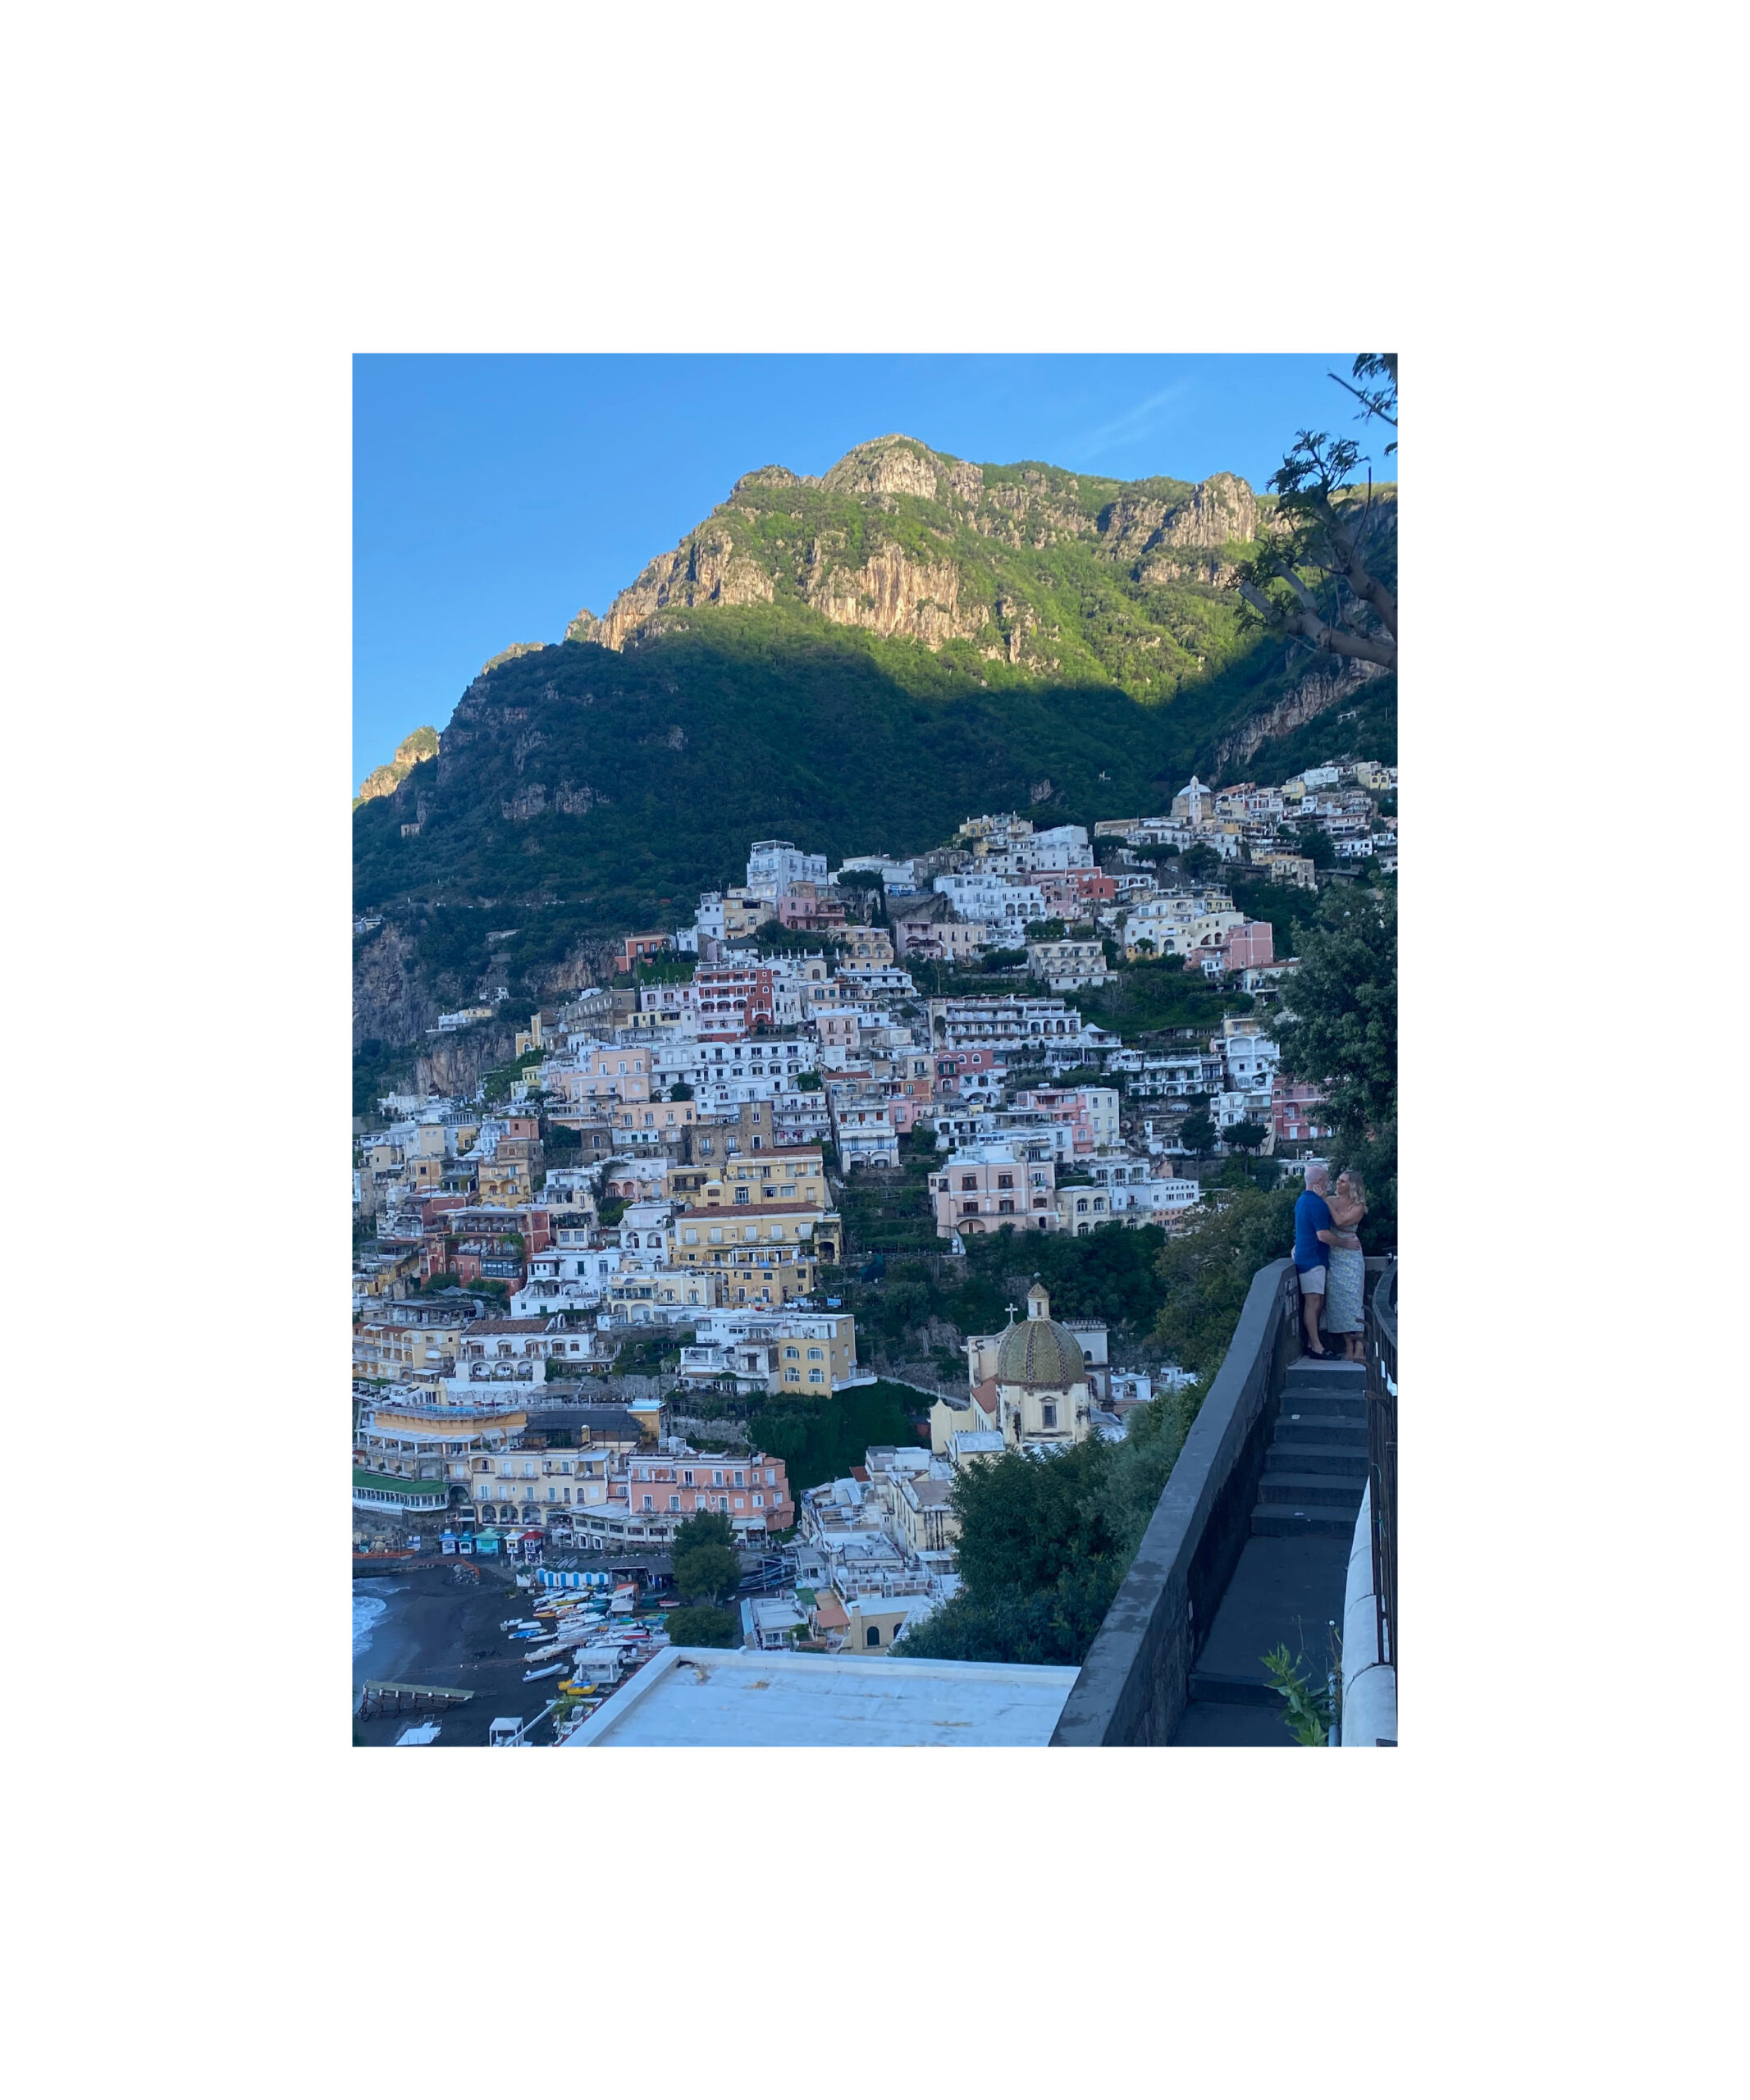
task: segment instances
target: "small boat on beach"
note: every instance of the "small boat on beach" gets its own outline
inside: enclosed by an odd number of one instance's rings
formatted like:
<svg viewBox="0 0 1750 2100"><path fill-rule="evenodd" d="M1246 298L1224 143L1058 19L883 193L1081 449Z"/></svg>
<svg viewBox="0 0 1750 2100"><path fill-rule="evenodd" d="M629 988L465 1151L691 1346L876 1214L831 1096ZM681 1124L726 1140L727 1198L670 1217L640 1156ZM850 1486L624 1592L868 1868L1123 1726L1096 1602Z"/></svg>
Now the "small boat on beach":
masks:
<svg viewBox="0 0 1750 2100"><path fill-rule="evenodd" d="M567 1662L562 1660L541 1669L524 1671L523 1681L526 1682L557 1675L561 1671L570 1667Z"/></svg>

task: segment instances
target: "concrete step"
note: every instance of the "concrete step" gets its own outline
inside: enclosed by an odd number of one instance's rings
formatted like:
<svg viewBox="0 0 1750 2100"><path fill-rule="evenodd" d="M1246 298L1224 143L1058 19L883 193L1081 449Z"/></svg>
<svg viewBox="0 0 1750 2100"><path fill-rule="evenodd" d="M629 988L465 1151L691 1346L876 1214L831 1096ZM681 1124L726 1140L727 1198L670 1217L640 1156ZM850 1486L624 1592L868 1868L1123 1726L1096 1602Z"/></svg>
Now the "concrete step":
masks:
<svg viewBox="0 0 1750 2100"><path fill-rule="evenodd" d="M1365 1484L1365 1476L1267 1470L1260 1482L1259 1500L1265 1502L1318 1503L1346 1507L1352 1517L1359 1509Z"/></svg>
<svg viewBox="0 0 1750 2100"><path fill-rule="evenodd" d="M1253 1536L1277 1538L1312 1536L1340 1539L1351 1537L1355 1526L1355 1513L1319 1503L1297 1506L1291 1503L1261 1503L1254 1509L1250 1528Z"/></svg>
<svg viewBox="0 0 1750 2100"><path fill-rule="evenodd" d="M1331 1357L1323 1360L1303 1355L1286 1366L1284 1381L1307 1390L1365 1390L1365 1363L1347 1362Z"/></svg>
<svg viewBox="0 0 1750 2100"><path fill-rule="evenodd" d="M1365 1422L1358 1423L1322 1413L1316 1414L1285 1415L1278 1417L1274 1432L1273 1448L1279 1449L1305 1444L1332 1445L1366 1452L1368 1438Z"/></svg>
<svg viewBox="0 0 1750 2100"><path fill-rule="evenodd" d="M1267 1681L1229 1676L1194 1669L1189 1675L1189 1699L1221 1705L1245 1705L1273 1709L1279 1713L1286 1711L1286 1703L1276 1688Z"/></svg>
<svg viewBox="0 0 1750 2100"><path fill-rule="evenodd" d="M1280 1405L1279 1419L1291 1419L1312 1415L1364 1424L1368 1417L1365 1396L1322 1392L1314 1395L1284 1394Z"/></svg>
<svg viewBox="0 0 1750 2100"><path fill-rule="evenodd" d="M1327 1443L1295 1443L1273 1446L1267 1456L1267 1465L1283 1471L1337 1475L1364 1482L1368 1472L1365 1448L1358 1450L1346 1445Z"/></svg>

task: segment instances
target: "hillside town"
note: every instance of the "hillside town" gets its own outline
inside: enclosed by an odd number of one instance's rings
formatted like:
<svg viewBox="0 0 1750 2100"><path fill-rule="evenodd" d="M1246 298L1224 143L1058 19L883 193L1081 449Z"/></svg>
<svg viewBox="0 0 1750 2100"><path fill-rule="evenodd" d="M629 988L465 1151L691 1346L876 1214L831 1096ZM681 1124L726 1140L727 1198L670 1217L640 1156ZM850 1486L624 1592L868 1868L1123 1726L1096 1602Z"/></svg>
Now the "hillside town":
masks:
<svg viewBox="0 0 1750 2100"><path fill-rule="evenodd" d="M1397 869L1396 768L1320 765L1280 785L1186 783L1162 813L1041 829L1017 813L971 816L932 851L841 861L775 838L751 842L742 883L702 894L688 924L626 931L606 969L515 1026L514 1052L464 1098L391 1093L354 1127L353 1495L355 1573L421 1568L478 1616L485 1594L522 1602L468 1659L507 1712L490 1718L372 1673L358 1708L372 1741L565 1742L663 1648L676 1557L704 1518L720 1519L742 1573L729 1600L746 1650L882 1654L955 1593L955 1477L1010 1450L1042 1455L1094 1436L1122 1440L1130 1414L1187 1377L1172 1363L1115 1362L1106 1322L1055 1317L1038 1281L997 1331L963 1336L963 1363L884 1386L860 1344L851 1285L881 1271L864 1191L917 1190L912 1238L954 1264L989 1235L1089 1235L1105 1226L1182 1231L1225 1157L1302 1160L1326 1137L1318 1091L1282 1073L1275 1019L1291 1009L1296 959L1235 897L1247 887L1308 892ZM799 1477L752 1432L761 1410L825 1403L875 1389L903 1391L913 1440L870 1446L834 1477ZM1113 1025L1101 993L1149 972L1218 994L1198 1025ZM502 989L436 1022L444 1037L504 1025Z"/></svg>

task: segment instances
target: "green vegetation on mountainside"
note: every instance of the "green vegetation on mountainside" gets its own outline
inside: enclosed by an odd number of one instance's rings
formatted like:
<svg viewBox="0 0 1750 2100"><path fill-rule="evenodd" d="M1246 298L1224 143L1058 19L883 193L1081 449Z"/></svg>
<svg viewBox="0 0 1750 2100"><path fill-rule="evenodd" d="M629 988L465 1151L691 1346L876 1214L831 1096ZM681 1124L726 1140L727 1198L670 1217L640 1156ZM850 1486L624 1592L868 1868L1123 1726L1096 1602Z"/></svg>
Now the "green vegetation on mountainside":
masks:
<svg viewBox="0 0 1750 2100"><path fill-rule="evenodd" d="M1065 687L1008 675L985 684L915 643L882 641L857 630L792 631L766 606L690 615L698 624L620 654L573 642L517 657L474 682L445 734L444 752L417 783L427 813L418 836L401 837L413 786L363 805L354 815L355 901L413 933L427 985L442 1001L472 997L492 952L514 998L532 991L532 974L560 963L580 938L688 920L700 890L740 880L750 841L777 833L832 856L921 851L946 841L969 812L1017 806L1048 824L1152 810L1179 785L1211 727L1216 687L1228 682L1230 710L1253 704L1236 675L1162 707L1144 707L1117 686Z"/></svg>
<svg viewBox="0 0 1750 2100"><path fill-rule="evenodd" d="M683 920L699 889L738 880L751 839L775 831L829 855L917 851L944 842L967 813L1014 806L1046 824L1155 812L1221 738L1282 697L1305 673L1307 657L1257 629L1226 584L1238 558L1273 529L1277 503L1224 474L1197 486L1163 477L1126 484L1029 462L975 468L900 436L857 447L820 481L762 468L619 596L605 619L580 613L564 644L519 644L491 660L459 703L436 761L361 803L354 816L355 898L414 938L423 994L441 1003L471 998L487 970L516 997L541 996L582 942L634 927Z"/></svg>

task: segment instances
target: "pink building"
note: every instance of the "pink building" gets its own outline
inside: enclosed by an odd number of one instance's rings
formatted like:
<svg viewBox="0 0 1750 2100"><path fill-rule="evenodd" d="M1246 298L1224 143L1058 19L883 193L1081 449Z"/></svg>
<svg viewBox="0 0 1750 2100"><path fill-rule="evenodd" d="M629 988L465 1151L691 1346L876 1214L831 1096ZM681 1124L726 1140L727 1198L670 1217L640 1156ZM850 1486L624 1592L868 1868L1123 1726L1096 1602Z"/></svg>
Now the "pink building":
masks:
<svg viewBox="0 0 1750 2100"><path fill-rule="evenodd" d="M1201 962L1204 968L1225 972L1273 964L1273 928L1269 921L1246 921L1241 926L1231 928L1222 934L1208 936L1186 958Z"/></svg>
<svg viewBox="0 0 1750 2100"><path fill-rule="evenodd" d="M688 1454L660 1458L632 1457L627 1465L624 1485L630 1514L679 1520L704 1510L728 1515L735 1530L785 1530L794 1522L796 1513L788 1487L784 1461L770 1454L756 1452L741 1460Z"/></svg>
<svg viewBox="0 0 1750 2100"><path fill-rule="evenodd" d="M1273 1087L1272 1117L1275 1134L1279 1141L1320 1141L1333 1134L1330 1128L1318 1121L1318 1113L1327 1098L1311 1084L1291 1084L1278 1079Z"/></svg>
<svg viewBox="0 0 1750 2100"><path fill-rule="evenodd" d="M1068 1131L1073 1153L1092 1154L1100 1143L1117 1140L1117 1091L1106 1090L1110 1103L1110 1132L1103 1132L1096 1121L1088 1093L1085 1090L1052 1088L1017 1090L1012 1098L1014 1107L1040 1111Z"/></svg>
<svg viewBox="0 0 1750 2100"><path fill-rule="evenodd" d="M977 1082L988 1077L996 1066L998 1053L994 1048L939 1050L935 1053L936 1095L951 1098L959 1094L966 1080Z"/></svg>
<svg viewBox="0 0 1750 2100"><path fill-rule="evenodd" d="M699 967L692 981L697 997L700 1039L706 1041L741 1040L759 1025L772 1026L774 1017L774 975L770 967L726 963Z"/></svg>
<svg viewBox="0 0 1750 2100"><path fill-rule="evenodd" d="M1032 877L1054 914L1069 919L1082 918L1116 901L1117 888L1114 878L1095 869L1074 869L1059 872L1039 874Z"/></svg>
<svg viewBox="0 0 1750 2100"><path fill-rule="evenodd" d="M971 1146L953 1155L945 1170L931 1177L930 1186L939 1237L996 1231L1008 1225L1019 1230L1057 1229L1054 1205L1055 1167L1050 1160L1032 1161L1015 1156L1021 1148L996 1144Z"/></svg>
<svg viewBox="0 0 1750 2100"><path fill-rule="evenodd" d="M847 907L841 900L793 893L779 897L776 902L777 920L784 928L810 933L843 932L846 924Z"/></svg>

